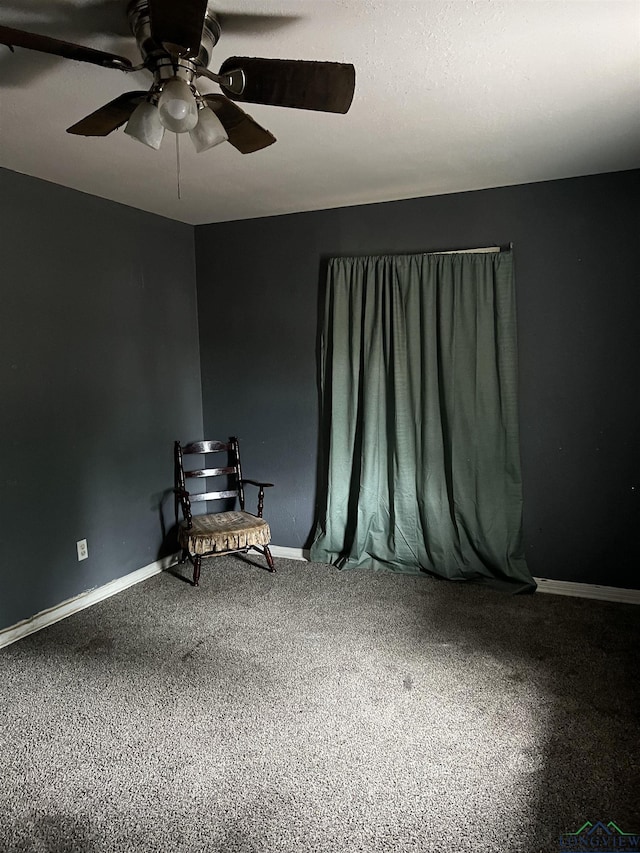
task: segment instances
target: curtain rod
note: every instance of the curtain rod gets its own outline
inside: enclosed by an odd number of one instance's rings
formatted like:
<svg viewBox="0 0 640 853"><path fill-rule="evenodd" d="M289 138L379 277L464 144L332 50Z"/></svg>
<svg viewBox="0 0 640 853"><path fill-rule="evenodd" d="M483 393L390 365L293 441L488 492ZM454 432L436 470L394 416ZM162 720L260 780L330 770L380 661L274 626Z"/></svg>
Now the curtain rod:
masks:
<svg viewBox="0 0 640 853"><path fill-rule="evenodd" d="M513 249L513 244L512 242L508 244L500 246L501 245L487 247L471 248L453 250L425 252L424 255L433 255L440 254L444 255L448 254L467 253L487 253L508 251Z"/></svg>

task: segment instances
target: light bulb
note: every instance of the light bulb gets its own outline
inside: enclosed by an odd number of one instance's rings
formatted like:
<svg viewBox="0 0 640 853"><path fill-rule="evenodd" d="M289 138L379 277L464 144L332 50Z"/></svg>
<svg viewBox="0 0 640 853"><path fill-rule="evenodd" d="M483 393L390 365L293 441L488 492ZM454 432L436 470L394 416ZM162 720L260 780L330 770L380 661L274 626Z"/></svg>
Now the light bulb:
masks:
<svg viewBox="0 0 640 853"><path fill-rule="evenodd" d="M198 111L198 122L195 128L190 131L190 136L197 153L207 150L227 140L228 136L221 122L212 109L208 107L204 107Z"/></svg>
<svg viewBox="0 0 640 853"><path fill-rule="evenodd" d="M180 78L172 77L164 86L158 102L158 109L160 120L165 128L175 133L182 133L190 131L195 127L198 121L198 111L194 96L188 84Z"/></svg>
<svg viewBox="0 0 640 853"><path fill-rule="evenodd" d="M165 128L160 119L157 107L151 103L144 101L135 108L125 128L125 132L133 138L154 149L159 150L165 132Z"/></svg>

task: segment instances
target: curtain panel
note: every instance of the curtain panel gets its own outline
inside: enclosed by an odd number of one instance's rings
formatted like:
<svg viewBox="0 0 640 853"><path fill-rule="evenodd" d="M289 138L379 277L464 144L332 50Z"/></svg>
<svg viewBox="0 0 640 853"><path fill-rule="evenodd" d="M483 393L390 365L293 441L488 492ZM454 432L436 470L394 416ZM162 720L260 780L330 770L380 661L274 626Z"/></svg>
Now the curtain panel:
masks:
<svg viewBox="0 0 640 853"><path fill-rule="evenodd" d="M427 254L332 259L328 266L320 351L321 441L318 517L311 558L347 568L385 569L402 572L428 572L448 579L484 581L522 592L536 589L522 551L522 495L518 434L515 294L512 251L481 253Z"/></svg>

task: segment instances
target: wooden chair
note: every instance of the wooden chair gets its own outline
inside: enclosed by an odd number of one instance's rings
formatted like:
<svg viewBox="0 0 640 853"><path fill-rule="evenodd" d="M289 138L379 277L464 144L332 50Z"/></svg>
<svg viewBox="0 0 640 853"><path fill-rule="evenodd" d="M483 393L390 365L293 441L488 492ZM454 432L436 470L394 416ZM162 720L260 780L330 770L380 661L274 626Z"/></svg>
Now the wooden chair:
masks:
<svg viewBox="0 0 640 853"><path fill-rule="evenodd" d="M184 563L188 558L194 567L193 584L197 586L199 581L202 557L244 552L254 549L264 555L270 572L275 572L273 559L268 546L271 536L269 525L263 518L264 489L273 484L243 478L240 460L239 442L237 438L231 437L228 442L202 440L183 446L177 440L174 446L176 519L178 526L178 541L182 551L180 563ZM226 454L225 464L220 467L207 468L202 459L202 465L190 470L184 469L184 456L192 454L205 457L209 454ZM198 515L192 515L191 503L201 501L226 501L227 505L231 499L240 508ZM258 487L257 516L245 511L245 483ZM193 494L187 487L187 481L204 478L204 491ZM220 478L216 482L224 487L214 491L207 491L207 478ZM182 509L183 521L178 520L178 506Z"/></svg>

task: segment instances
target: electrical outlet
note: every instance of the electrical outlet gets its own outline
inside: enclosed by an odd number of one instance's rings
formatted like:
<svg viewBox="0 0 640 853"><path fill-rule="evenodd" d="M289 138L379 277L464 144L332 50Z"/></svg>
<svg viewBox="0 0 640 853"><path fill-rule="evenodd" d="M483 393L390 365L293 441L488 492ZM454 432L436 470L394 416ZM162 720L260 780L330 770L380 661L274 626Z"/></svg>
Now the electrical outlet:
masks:
<svg viewBox="0 0 640 853"><path fill-rule="evenodd" d="M88 558L88 549L87 540L83 539L76 542L77 547L78 561L84 560Z"/></svg>

